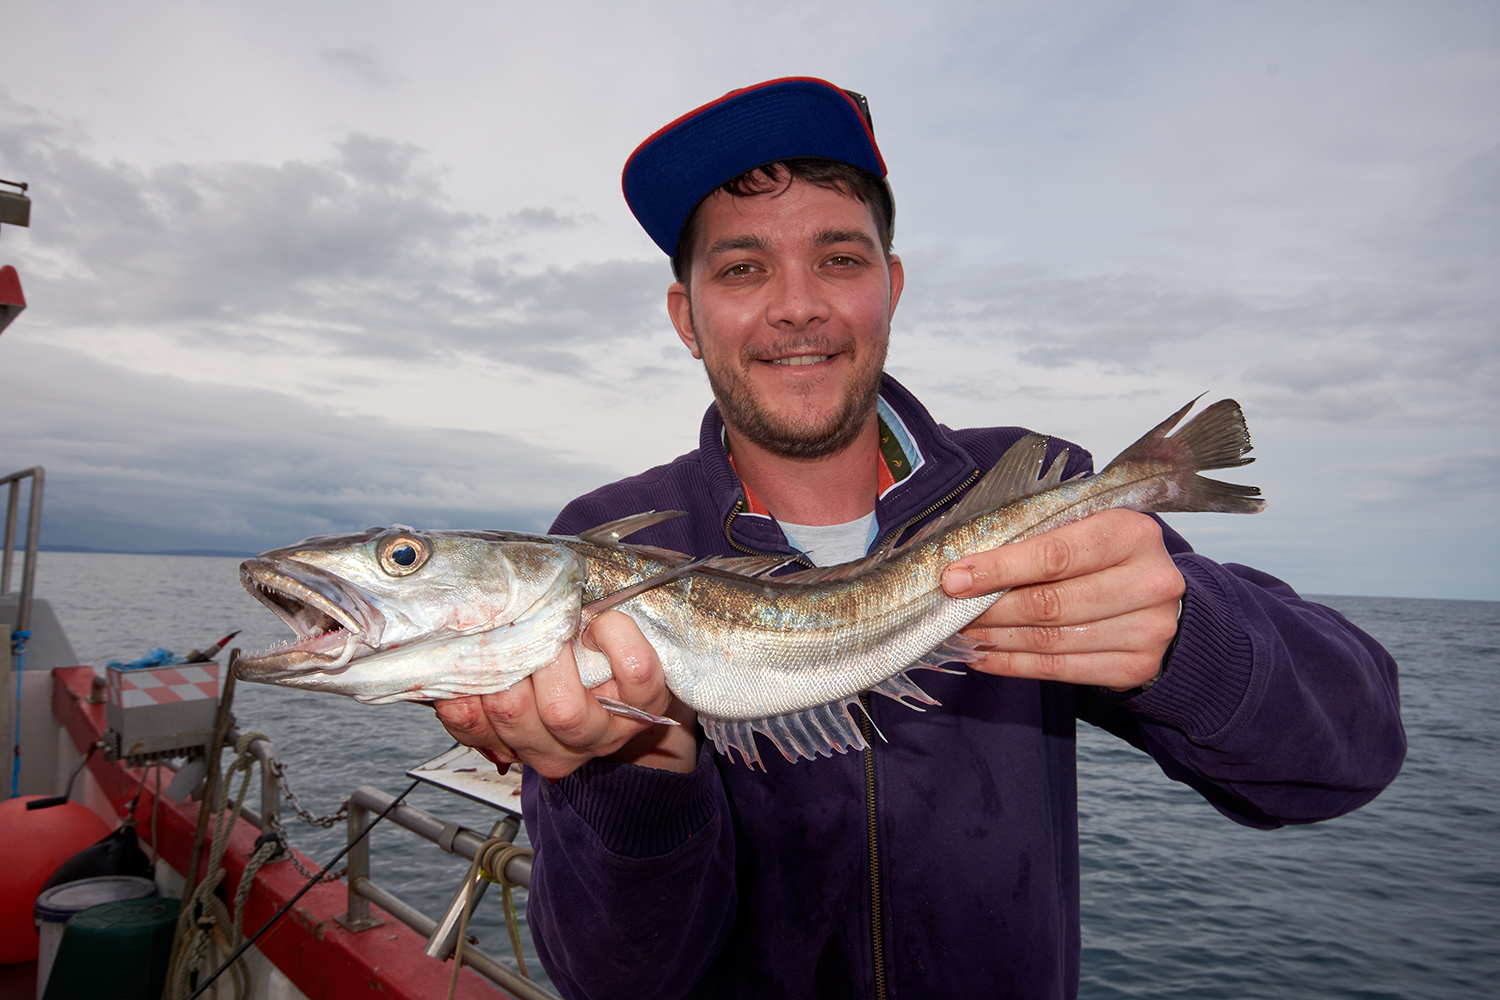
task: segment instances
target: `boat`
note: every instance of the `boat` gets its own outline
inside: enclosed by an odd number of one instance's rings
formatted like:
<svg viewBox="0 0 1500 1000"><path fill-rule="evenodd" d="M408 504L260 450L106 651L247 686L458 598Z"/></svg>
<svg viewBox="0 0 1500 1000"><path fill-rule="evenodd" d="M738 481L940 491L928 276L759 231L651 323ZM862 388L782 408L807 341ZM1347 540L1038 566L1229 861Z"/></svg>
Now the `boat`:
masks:
<svg viewBox="0 0 1500 1000"><path fill-rule="evenodd" d="M232 722L233 652L221 669L216 648L182 662L130 671L81 665L48 600L34 593L46 470L37 465L0 476L7 495L0 587L0 768L11 798L39 796L6 813L10 836L25 839L24 824L63 804L112 831L132 826L149 855L156 894L180 901L209 878L247 936L243 943L221 917L202 963L183 959L185 989L168 989L167 1000L195 994L231 996L230 977L209 983L234 948L243 950L237 975L253 1000L341 1000L378 994L389 1000L447 997L461 938L462 960L453 995L471 1000L557 1000L555 994L467 940L467 914L494 879L507 887L530 885L530 853L509 844L520 829L519 775L500 776L483 758L459 746L406 772L413 779L494 808L495 821L488 831L470 829L368 784L350 790L347 801L347 869L319 879L320 866L289 843L281 817L287 777L270 739ZM483 856L456 885L445 912L430 916L371 879L368 829L382 821L403 828L417 838L410 849L441 850L471 860ZM0 997L38 997L39 962L34 958L0 964ZM6 324L25 306L17 273L8 265L0 275L1 319ZM27 225L25 187L20 195L0 191L0 223ZM29 485L20 588L11 589L23 484ZM0 907L30 911L34 902L11 881L0 880ZM197 922L179 919L174 959ZM23 871L18 875L33 888L53 872ZM518 967L523 968L513 918L509 921ZM113 984L88 995L116 995Z"/></svg>
<svg viewBox="0 0 1500 1000"><path fill-rule="evenodd" d="M215 817L232 813L205 807L217 791L206 775L223 770L241 745L249 780L227 772L217 781L232 806L241 785L250 782L238 816L223 832L221 897L234 901L248 870L251 883L240 920L247 935L287 907L274 930L244 952L254 1000L340 1000L377 993L396 1000L446 997L465 902L478 900L489 882L473 872L457 884L445 913L428 915L371 879L369 842L361 837L379 815L437 849L471 860L489 845L511 841L520 828L520 775L502 775L475 753L459 747L408 770L409 777L492 807L497 818L489 832L467 828L368 784L350 790L347 802L348 869L338 878L307 887L319 864L286 843L282 815L286 773L270 740L230 724L218 698L203 700L219 719L219 729L153 733L130 720L127 674L170 672L214 677L219 693L232 694L232 676L214 660L102 675L89 665L80 665L49 601L32 593L45 470L36 466L0 477L10 489L0 581L0 626L7 635L27 634L7 645L0 659L1 725L11 732L19 689L19 763L16 794L64 797L83 805L113 831L122 825L130 802L141 844L152 853L157 890L165 897L182 899L191 873L195 842L201 862L209 852ZM466 944L457 997L557 1000L548 988L524 978L504 960ZM11 592L17 486L28 478L32 485L21 589ZM0 965L0 995L34 996L37 961ZM502 872L513 885L530 885L530 852L509 858ZM171 786L197 784L208 786L194 799L175 801ZM256 865L256 855L269 836L282 848L276 859ZM0 773L12 774L9 738ZM218 965L210 959L200 976Z"/></svg>

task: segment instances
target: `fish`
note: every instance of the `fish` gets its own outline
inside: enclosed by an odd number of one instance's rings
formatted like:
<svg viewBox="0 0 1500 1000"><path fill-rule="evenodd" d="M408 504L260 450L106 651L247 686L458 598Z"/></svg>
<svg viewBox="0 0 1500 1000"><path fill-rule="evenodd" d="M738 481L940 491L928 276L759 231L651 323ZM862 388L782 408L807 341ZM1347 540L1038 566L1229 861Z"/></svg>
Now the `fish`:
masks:
<svg viewBox="0 0 1500 1000"><path fill-rule="evenodd" d="M643 512L570 537L491 530L421 530L400 526L314 538L249 559L241 565L241 584L296 632L293 642L235 661L240 679L346 694L368 703L429 700L502 691L555 658L571 642L585 688L610 679L609 660L578 640L589 619L609 606L630 615L658 653L667 686L689 708L720 753L764 770L755 735L761 734L790 761L867 748L857 717L865 693L881 694L917 711L937 703L909 675L916 669L947 671L982 658L985 647L960 632L1003 595L953 599L942 589L942 570L958 558L1029 538L1103 510L1257 512L1265 507L1259 488L1213 480L1197 473L1247 465L1251 442L1239 404L1230 398L1213 403L1172 434L1197 401L1190 402L1131 445L1099 473L1063 480L1067 449L1046 464L1050 438L1028 433L950 507L903 542L893 539L857 562L780 574L784 556L695 559L687 554L625 541L631 534L682 512ZM605 707L630 715L631 708L615 702Z"/></svg>

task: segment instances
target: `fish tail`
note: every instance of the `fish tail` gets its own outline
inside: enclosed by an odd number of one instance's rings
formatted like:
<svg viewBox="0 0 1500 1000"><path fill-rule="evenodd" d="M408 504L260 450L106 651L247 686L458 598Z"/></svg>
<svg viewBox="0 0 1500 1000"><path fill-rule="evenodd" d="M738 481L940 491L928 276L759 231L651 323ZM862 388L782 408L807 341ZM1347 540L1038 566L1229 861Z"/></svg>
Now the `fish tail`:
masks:
<svg viewBox="0 0 1500 1000"><path fill-rule="evenodd" d="M1255 460L1244 456L1253 448L1241 409L1235 400L1225 399L1212 404L1174 434L1169 434L1197 401L1189 403L1121 453L1101 475L1124 466L1165 467L1166 494L1153 497L1149 509L1156 512L1189 511L1255 513L1266 507L1258 487L1227 483L1197 475L1199 471L1237 467L1249 464Z"/></svg>

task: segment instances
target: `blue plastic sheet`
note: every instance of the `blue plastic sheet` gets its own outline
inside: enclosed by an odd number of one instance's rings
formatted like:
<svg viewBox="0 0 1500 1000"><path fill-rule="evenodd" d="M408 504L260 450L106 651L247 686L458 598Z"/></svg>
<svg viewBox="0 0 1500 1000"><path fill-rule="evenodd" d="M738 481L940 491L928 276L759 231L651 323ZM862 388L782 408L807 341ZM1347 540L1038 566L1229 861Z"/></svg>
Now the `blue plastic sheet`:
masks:
<svg viewBox="0 0 1500 1000"><path fill-rule="evenodd" d="M174 665L185 662L184 658L176 655L170 650L164 647L158 647L140 658L130 662L110 661L106 664L107 668L122 670L129 670Z"/></svg>

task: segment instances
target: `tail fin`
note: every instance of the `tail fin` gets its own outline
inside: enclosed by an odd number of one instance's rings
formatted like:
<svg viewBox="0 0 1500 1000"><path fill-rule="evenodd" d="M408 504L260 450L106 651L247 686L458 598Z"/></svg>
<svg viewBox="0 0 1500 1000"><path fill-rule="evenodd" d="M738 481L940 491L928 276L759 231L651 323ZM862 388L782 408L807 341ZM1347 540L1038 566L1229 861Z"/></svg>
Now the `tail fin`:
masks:
<svg viewBox="0 0 1500 1000"><path fill-rule="evenodd" d="M1174 470L1169 497L1154 500L1151 509L1158 512L1195 511L1254 513L1266 507L1258 487L1226 483L1196 475L1197 471L1244 466L1255 460L1244 455L1253 448L1240 406L1234 399L1219 400L1191 420L1176 434L1168 435L1195 403L1195 399L1145 435L1119 455L1106 470L1127 464L1169 467Z"/></svg>

